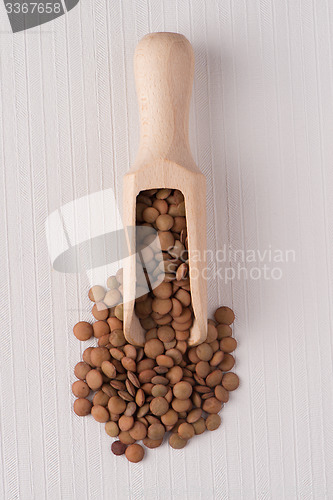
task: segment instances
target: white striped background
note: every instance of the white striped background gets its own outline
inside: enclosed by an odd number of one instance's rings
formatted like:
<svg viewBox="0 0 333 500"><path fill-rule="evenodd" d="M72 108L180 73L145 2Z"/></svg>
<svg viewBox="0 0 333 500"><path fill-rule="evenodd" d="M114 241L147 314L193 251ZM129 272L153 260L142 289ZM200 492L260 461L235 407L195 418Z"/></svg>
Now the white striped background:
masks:
<svg viewBox="0 0 333 500"><path fill-rule="evenodd" d="M162 499L288 499L333 499L333 400L332 354L333 134L332 38L333 4L328 0L81 0L80 5L56 21L23 33L11 34L4 8L0 6L0 191L1 340L0 359L0 498L5 500ZM196 66L191 115L191 140L194 156L208 180L208 246L214 251L226 244L236 249L294 249L297 262L283 265L282 280L257 280L211 281L209 288L209 313L222 303L233 307L237 316L234 332L239 342L236 367L242 383L222 412L223 425L218 431L195 438L184 451L172 451L167 445L148 452L144 462L134 465L113 456L103 426L90 418L80 419L73 414L70 386L74 379L73 368L83 349L70 332L75 321L88 318L86 292L87 284L82 277L60 275L50 269L45 238L45 220L49 213L72 199L113 186L121 203L122 178L134 158L138 142L138 117L132 67L133 51L138 40L149 31L178 31L187 36L194 46Z"/></svg>

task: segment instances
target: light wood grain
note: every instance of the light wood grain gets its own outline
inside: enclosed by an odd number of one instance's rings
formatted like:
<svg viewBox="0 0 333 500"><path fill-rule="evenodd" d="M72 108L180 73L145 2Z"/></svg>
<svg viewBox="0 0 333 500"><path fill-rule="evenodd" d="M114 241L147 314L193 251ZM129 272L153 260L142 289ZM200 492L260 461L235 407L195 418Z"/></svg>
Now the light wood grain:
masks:
<svg viewBox="0 0 333 500"><path fill-rule="evenodd" d="M134 164L124 179L124 205L123 220L125 226L133 227L135 223L136 196L141 190L166 187L180 190L184 195L185 201L188 236L190 279L193 310L195 317L189 340L190 345L195 345L205 340L207 333L207 284L204 278L206 242L206 180L194 162L189 146L188 133L189 110L194 68L194 57L191 45L183 35L172 33L152 33L143 38L138 45L134 57L134 66L141 122L141 134L139 150ZM127 340L136 345L143 345L145 333L134 313L135 297L135 254L133 250L131 256L124 265L124 282L123 286L124 304L124 332ZM135 235L131 234L130 248L135 250Z"/></svg>

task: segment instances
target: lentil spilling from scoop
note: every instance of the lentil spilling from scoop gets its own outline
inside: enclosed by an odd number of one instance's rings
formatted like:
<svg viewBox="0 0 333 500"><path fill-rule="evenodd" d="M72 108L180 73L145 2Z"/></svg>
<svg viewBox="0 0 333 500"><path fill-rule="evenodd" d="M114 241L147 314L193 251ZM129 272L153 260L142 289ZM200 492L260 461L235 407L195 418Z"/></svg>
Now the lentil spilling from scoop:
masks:
<svg viewBox="0 0 333 500"><path fill-rule="evenodd" d="M233 353L238 344L232 336L231 325L236 317L228 306L219 307L214 314L214 320L208 320L208 334L205 342L195 347L189 347L187 343L194 317L192 311L184 196L180 191L168 189L153 189L139 193L137 198L136 225L148 227L142 240L137 242L137 250L141 251L140 262L144 264L144 273L136 276L137 298L134 310L146 332L145 346L137 347L127 343L123 331L122 270L106 279L106 288L96 284L87 292L92 304L92 323L81 321L74 326L73 331L76 338L84 342L95 336L97 347L88 346L83 353L83 359L73 369L78 380L73 383L72 390L75 397L74 412L79 416L91 415L98 422L103 424L108 435L116 440L112 443L111 450L115 455L124 455L131 462L140 462L144 456L144 446L152 449L160 446L167 433L170 446L175 449L183 449L191 439L207 430L216 430L221 424L220 410L229 399L229 393L239 386L238 376L231 370L235 363ZM148 277L149 289L141 276Z"/></svg>

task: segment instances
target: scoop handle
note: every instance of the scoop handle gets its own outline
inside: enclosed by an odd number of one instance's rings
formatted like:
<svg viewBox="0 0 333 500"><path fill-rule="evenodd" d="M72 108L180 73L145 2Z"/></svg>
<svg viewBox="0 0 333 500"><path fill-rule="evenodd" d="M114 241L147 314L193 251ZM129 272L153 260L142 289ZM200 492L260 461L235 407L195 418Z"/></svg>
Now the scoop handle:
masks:
<svg viewBox="0 0 333 500"><path fill-rule="evenodd" d="M192 47L189 41L181 34L164 32L147 34L137 45L134 58L134 68L141 123L141 136L139 150L137 159L149 161L156 159L166 159L185 165L194 163L190 151L188 134L190 102L193 82L194 66L194 56Z"/></svg>

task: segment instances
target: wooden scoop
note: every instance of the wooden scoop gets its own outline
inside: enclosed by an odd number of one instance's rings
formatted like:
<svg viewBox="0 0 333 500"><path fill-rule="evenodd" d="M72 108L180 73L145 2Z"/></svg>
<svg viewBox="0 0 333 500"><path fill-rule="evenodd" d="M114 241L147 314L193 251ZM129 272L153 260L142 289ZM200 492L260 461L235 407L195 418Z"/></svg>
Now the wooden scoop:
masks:
<svg viewBox="0 0 333 500"><path fill-rule="evenodd" d="M136 197L140 191L157 188L179 189L184 194L188 237L190 287L194 317L194 322L190 332L189 345L197 345L207 338L207 283L205 278L206 256L206 181L193 160L189 145L188 133L189 111L194 69L194 56L192 46L182 34L164 33L150 33L140 41L135 51L134 66L141 122L141 139L138 153L133 166L124 178L124 199L123 222L125 227L133 227L136 223ZM124 333L127 341L135 345L143 345L145 341L145 332L134 312L136 264L134 234L130 233L128 241L131 255L124 264L123 292L124 312Z"/></svg>

